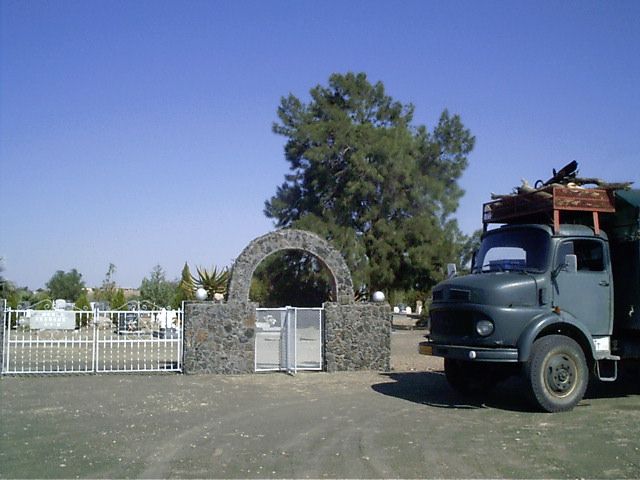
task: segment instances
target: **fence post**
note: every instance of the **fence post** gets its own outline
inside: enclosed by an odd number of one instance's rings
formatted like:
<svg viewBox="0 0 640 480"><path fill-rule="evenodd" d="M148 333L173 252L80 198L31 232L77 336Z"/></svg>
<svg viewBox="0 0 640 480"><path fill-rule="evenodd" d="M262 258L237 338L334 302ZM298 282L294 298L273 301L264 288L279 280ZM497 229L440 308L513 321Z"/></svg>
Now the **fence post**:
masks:
<svg viewBox="0 0 640 480"><path fill-rule="evenodd" d="M297 314L297 309L293 307L287 306L286 309L286 327L284 333L286 339L285 368L288 374L295 375L297 372L297 348L296 344Z"/></svg>
<svg viewBox="0 0 640 480"><path fill-rule="evenodd" d="M181 308L178 314L179 324L180 325L179 332L179 339L178 346L179 350L178 357L178 368L179 372L183 373L184 357L185 326L185 302L184 299L181 303Z"/></svg>
<svg viewBox="0 0 640 480"><path fill-rule="evenodd" d="M98 349L99 341L98 343L99 325L99 308L96 304L94 311L94 316L92 342L92 373L97 372L98 362Z"/></svg>
<svg viewBox="0 0 640 480"><path fill-rule="evenodd" d="M6 331L7 325L7 306L6 308L7 303L6 299L2 299L2 326L0 342L0 374L4 373L6 369L6 362L5 357L6 355L8 360L8 341L5 349L5 338L9 339Z"/></svg>

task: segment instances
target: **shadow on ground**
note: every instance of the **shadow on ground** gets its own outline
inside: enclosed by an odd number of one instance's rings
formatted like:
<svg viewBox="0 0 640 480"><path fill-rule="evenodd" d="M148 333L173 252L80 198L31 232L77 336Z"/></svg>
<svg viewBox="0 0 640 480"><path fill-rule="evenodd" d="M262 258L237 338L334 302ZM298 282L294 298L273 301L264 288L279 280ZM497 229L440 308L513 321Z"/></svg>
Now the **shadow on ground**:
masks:
<svg viewBox="0 0 640 480"><path fill-rule="evenodd" d="M620 398L640 395L640 374L636 371L626 371L623 369L619 372L618 379L614 382L604 382L592 380L585 396L586 399L611 398Z"/></svg>
<svg viewBox="0 0 640 480"><path fill-rule="evenodd" d="M437 408L456 409L467 409L492 408L517 412L533 412L538 411L530 402L527 396L527 391L523 381L517 377L512 378L500 384L490 392L484 395L476 397L466 397L452 390L448 384L443 372L398 372L381 374L394 382L386 381L373 385L372 389L378 393ZM623 375L615 382L600 382L596 380L592 380L584 399L577 408L590 405L588 401L603 398L622 398L640 394L640 376L634 375Z"/></svg>
<svg viewBox="0 0 640 480"><path fill-rule="evenodd" d="M520 412L529 412L534 411L520 388L518 379L512 379L499 385L492 391L485 395L471 398L463 396L450 388L443 372L399 372L393 373L381 374L395 382L385 382L373 385L372 389L379 393L417 403L439 408L460 409L494 408Z"/></svg>

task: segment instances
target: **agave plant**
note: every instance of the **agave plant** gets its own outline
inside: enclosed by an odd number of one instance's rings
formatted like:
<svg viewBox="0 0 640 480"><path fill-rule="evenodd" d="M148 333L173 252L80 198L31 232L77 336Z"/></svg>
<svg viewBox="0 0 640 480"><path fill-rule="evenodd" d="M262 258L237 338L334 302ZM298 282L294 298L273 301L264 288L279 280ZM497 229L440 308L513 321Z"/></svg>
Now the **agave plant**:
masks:
<svg viewBox="0 0 640 480"><path fill-rule="evenodd" d="M213 267L212 271L208 271L204 268L197 267L197 277L192 277L193 281L197 288L202 288L206 290L209 298L213 299L215 294L219 294L226 295L229 278L229 272L227 268L218 271L217 267Z"/></svg>

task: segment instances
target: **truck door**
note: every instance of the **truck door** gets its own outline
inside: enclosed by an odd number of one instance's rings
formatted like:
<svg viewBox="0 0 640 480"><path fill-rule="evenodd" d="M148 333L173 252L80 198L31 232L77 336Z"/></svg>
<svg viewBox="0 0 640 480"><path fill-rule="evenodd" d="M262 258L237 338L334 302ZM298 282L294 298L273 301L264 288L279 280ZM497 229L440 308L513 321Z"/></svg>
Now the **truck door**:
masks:
<svg viewBox="0 0 640 480"><path fill-rule="evenodd" d="M553 285L554 305L569 313L585 325L593 335L610 335L612 331L612 295L613 289L608 252L603 241L594 239L575 239L562 242L556 253L555 266L558 267L563 264L567 254L574 254L577 258L577 273L571 273L561 269L556 277Z"/></svg>

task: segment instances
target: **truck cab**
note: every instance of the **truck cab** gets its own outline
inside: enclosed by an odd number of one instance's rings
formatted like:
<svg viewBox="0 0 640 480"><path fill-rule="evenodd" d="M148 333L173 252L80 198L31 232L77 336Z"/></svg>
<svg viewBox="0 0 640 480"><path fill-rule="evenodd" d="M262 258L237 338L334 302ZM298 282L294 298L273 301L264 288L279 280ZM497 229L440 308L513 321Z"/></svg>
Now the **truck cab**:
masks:
<svg viewBox="0 0 640 480"><path fill-rule="evenodd" d="M475 254L469 275L447 279L433 288L428 340L419 345L420 353L444 357L445 373L450 386L464 394L478 394L491 388L500 381L514 374L523 375L533 402L544 411L553 412L572 409L582 398L591 375L603 380L615 380L617 373L618 354L614 316L614 275L610 241L595 215L593 224L561 224L558 215L551 214L552 222L539 221L541 216L521 215L509 218L501 227L485 230L479 250ZM632 262L640 252L635 252L626 262ZM617 258L618 263L625 263L625 259ZM612 203L608 211L616 209ZM627 279L635 284L637 279Z"/></svg>

